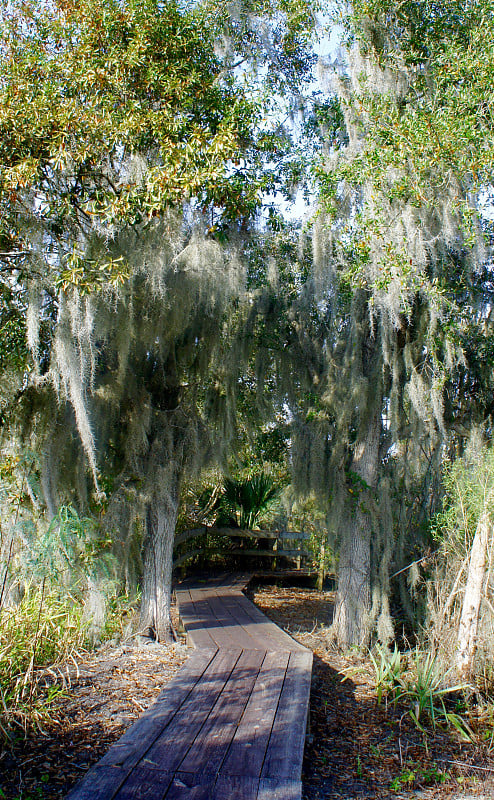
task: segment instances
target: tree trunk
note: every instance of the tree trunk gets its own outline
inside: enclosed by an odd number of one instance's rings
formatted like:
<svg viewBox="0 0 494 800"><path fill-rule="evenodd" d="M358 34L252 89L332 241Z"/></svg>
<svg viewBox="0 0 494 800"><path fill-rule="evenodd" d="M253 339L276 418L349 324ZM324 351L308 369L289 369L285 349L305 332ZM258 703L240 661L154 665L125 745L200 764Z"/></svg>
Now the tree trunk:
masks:
<svg viewBox="0 0 494 800"><path fill-rule="evenodd" d="M466 679L471 673L477 644L479 615L486 568L487 548L492 525L489 512L484 510L478 523L471 550L469 562L467 579L458 633L458 645L455 660L456 669L461 678Z"/></svg>
<svg viewBox="0 0 494 800"><path fill-rule="evenodd" d="M107 599L105 593L100 587L97 580L94 575L87 575L87 593L84 608L84 619L89 622L87 635L93 646L100 641L102 632L107 618Z"/></svg>
<svg viewBox="0 0 494 800"><path fill-rule="evenodd" d="M144 568L140 616L140 629L143 634L162 642L170 642L173 637L170 615L172 570L173 566L173 549L176 523L178 513L180 480L176 475L165 497L161 493L151 501L147 515L147 535L144 556Z"/></svg>
<svg viewBox="0 0 494 800"><path fill-rule="evenodd" d="M377 484L381 422L381 404L371 417L365 430L355 445L351 469L351 473L357 478L349 490L352 495L352 506L347 508L346 518L342 524L342 534L338 575L338 586L332 632L339 645L343 647L367 645L371 630L370 610L371 606L371 546L372 520L369 507Z"/></svg>

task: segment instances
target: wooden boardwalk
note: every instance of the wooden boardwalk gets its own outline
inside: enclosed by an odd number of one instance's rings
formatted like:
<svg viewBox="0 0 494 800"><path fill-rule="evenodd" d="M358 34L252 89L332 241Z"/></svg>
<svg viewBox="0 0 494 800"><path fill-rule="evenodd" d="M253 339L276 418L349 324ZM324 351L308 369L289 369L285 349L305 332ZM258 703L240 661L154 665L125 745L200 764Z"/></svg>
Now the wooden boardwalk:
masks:
<svg viewBox="0 0 494 800"><path fill-rule="evenodd" d="M272 622L242 594L250 576L227 575L202 584L190 581L181 584L176 592L181 618L194 651L186 663L160 694L157 700L90 771L68 796L66 800L301 800L301 773L311 676L312 653L295 641Z"/></svg>

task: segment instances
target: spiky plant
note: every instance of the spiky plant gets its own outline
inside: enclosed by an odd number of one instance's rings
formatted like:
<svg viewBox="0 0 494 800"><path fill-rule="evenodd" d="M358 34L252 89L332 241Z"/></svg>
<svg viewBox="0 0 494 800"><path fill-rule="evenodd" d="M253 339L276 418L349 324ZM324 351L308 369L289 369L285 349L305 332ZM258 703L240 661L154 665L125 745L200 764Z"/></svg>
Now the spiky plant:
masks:
<svg viewBox="0 0 494 800"><path fill-rule="evenodd" d="M241 529L254 529L262 519L272 508L280 494L280 488L271 476L263 472L254 473L251 477L240 479L232 479L228 478L224 480L223 491L219 499L219 514L221 519L226 513L226 519L232 522Z"/></svg>

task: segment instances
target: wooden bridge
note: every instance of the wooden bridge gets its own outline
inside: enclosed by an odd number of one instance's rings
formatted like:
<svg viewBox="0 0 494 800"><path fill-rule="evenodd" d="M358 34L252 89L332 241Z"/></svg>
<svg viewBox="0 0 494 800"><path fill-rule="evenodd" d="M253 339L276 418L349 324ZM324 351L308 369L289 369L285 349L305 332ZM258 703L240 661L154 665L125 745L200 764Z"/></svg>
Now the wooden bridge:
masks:
<svg viewBox="0 0 494 800"><path fill-rule="evenodd" d="M311 676L312 653L287 635L248 600L242 592L250 576L228 575L200 583L188 581L181 584L176 593L181 617L189 642L195 649L184 666L162 691L157 700L92 769L68 796L66 800L301 800L301 773Z"/></svg>

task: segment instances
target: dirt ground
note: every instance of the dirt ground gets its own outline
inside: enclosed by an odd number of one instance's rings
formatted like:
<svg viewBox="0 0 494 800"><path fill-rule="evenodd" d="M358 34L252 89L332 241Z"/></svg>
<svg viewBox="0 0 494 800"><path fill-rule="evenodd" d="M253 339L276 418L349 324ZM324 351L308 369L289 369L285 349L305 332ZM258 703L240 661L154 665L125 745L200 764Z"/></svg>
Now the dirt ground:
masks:
<svg viewBox="0 0 494 800"><path fill-rule="evenodd" d="M488 743L472 745L462 742L459 737L437 730L425 737L415 726L405 709L378 706L371 661L357 654L343 655L328 644L324 629L331 617L333 597L332 593L296 588L281 588L265 586L250 592L250 596L266 614L314 653L309 729L303 768L303 800L340 800L420 798L427 800L448 800L494 798L494 753Z"/></svg>
<svg viewBox="0 0 494 800"><path fill-rule="evenodd" d="M356 654L343 656L328 645L324 629L330 618L333 598L331 593L296 587L257 586L247 592L264 612L314 653L314 661L309 730L303 773L303 800L359 800L365 798L414 798L449 800L494 798L494 721L483 743L469 744L439 730L426 736L416 729L406 711L377 705L370 661ZM108 646L65 667L66 693L58 699L53 709L52 718L42 732L0 747L0 798L7 800L60 800L92 764L99 760L109 747L156 697L188 656L184 644L178 643L169 648L154 644L140 646L131 642L115 647Z"/></svg>

